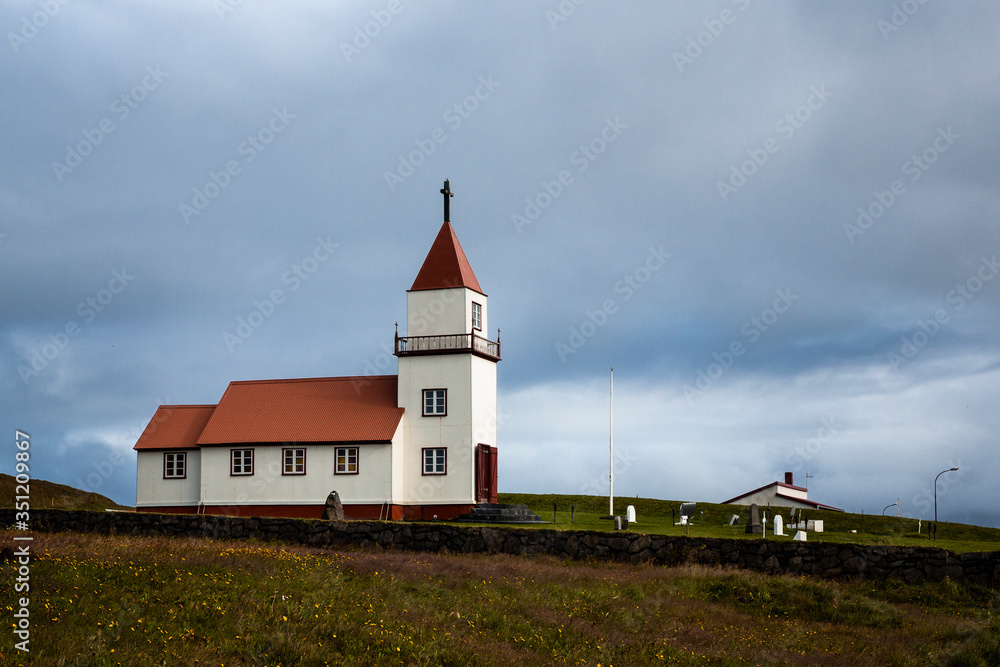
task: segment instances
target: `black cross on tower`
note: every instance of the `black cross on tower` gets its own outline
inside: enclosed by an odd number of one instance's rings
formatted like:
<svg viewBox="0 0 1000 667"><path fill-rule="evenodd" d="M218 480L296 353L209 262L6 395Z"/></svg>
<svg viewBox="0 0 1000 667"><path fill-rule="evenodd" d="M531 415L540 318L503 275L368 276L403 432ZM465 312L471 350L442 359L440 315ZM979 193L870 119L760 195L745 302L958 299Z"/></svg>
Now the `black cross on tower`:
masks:
<svg viewBox="0 0 1000 667"><path fill-rule="evenodd" d="M454 196L450 189L450 183L448 179L445 179L443 188L440 191L444 198L444 222L450 222L450 198Z"/></svg>

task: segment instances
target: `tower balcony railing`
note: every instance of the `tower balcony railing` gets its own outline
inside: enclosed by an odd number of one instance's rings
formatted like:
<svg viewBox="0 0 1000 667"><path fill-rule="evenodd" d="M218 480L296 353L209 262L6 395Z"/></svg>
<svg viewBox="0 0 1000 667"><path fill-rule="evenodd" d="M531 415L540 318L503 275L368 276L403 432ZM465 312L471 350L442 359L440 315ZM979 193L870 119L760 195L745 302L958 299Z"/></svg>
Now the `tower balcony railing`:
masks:
<svg viewBox="0 0 1000 667"><path fill-rule="evenodd" d="M500 331L498 330L497 340L493 341L474 333L419 336L399 336L398 329L395 336L395 356L407 356L437 354L462 353L469 352L488 359L496 361L500 361Z"/></svg>

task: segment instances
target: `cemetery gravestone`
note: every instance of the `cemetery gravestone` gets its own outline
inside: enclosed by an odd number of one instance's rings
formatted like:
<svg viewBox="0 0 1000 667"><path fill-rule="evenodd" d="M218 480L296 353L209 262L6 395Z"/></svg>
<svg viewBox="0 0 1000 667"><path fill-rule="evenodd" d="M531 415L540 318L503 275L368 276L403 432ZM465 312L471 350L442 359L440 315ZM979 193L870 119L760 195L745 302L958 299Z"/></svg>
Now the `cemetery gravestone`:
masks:
<svg viewBox="0 0 1000 667"><path fill-rule="evenodd" d="M763 534L763 527L760 522L759 512L756 504L750 504L750 518L745 531L746 534Z"/></svg>
<svg viewBox="0 0 1000 667"><path fill-rule="evenodd" d="M774 529L773 531L775 536L784 536L783 527L783 518L779 515L775 515L774 520Z"/></svg>

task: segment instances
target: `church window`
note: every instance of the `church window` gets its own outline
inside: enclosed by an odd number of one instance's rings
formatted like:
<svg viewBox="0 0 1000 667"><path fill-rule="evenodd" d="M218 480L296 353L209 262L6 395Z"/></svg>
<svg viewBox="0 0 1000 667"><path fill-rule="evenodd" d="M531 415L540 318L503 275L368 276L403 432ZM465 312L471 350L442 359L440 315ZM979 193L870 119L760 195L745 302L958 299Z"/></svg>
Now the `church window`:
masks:
<svg viewBox="0 0 1000 667"><path fill-rule="evenodd" d="M231 476L248 475L253 475L253 465L254 449L233 449L231 452Z"/></svg>
<svg viewBox="0 0 1000 667"><path fill-rule="evenodd" d="M335 470L335 474L358 474L358 447L347 447L345 448L337 448L335 454L336 461Z"/></svg>
<svg viewBox="0 0 1000 667"><path fill-rule="evenodd" d="M186 478L186 453L164 453L164 478L169 478L182 479Z"/></svg>
<svg viewBox="0 0 1000 667"><path fill-rule="evenodd" d="M472 328L475 330L482 330L482 308L481 304L472 301Z"/></svg>
<svg viewBox="0 0 1000 667"><path fill-rule="evenodd" d="M447 416L447 389L423 389L423 416Z"/></svg>
<svg viewBox="0 0 1000 667"><path fill-rule="evenodd" d="M447 448L422 448L423 458L423 475L444 475L447 471L446 456L447 452Z"/></svg>
<svg viewBox="0 0 1000 667"><path fill-rule="evenodd" d="M283 475L304 475L306 471L305 468L305 458L306 456L304 448L287 448L283 450Z"/></svg>

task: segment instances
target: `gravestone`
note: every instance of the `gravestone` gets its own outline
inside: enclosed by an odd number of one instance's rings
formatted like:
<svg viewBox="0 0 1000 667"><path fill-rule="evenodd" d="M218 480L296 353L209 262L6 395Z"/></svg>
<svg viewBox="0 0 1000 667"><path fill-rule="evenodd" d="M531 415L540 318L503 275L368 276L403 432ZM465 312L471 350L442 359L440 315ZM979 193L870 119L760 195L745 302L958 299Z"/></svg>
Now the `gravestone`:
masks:
<svg viewBox="0 0 1000 667"><path fill-rule="evenodd" d="M335 489L328 495L322 515L322 520L337 520L341 521L345 519L343 506L338 493Z"/></svg>
<svg viewBox="0 0 1000 667"><path fill-rule="evenodd" d="M750 504L750 518L744 533L749 534L763 534L763 527L760 522L759 511L756 504Z"/></svg>
<svg viewBox="0 0 1000 667"><path fill-rule="evenodd" d="M774 528L773 532L775 536L784 536L783 527L783 519L780 514L774 516Z"/></svg>
<svg viewBox="0 0 1000 667"><path fill-rule="evenodd" d="M739 519L739 515L734 514L731 518L729 525L732 526L738 525Z"/></svg>
<svg viewBox="0 0 1000 667"><path fill-rule="evenodd" d="M615 530L627 530L629 522L627 518L624 518L620 516L615 516L614 519Z"/></svg>
<svg viewBox="0 0 1000 667"><path fill-rule="evenodd" d="M694 516L696 508L696 503L683 503L680 508L681 522L684 525L690 523L692 517Z"/></svg>
<svg viewBox="0 0 1000 667"><path fill-rule="evenodd" d="M800 530L796 532L793 538L793 541L807 541L806 532Z"/></svg>
<svg viewBox="0 0 1000 667"><path fill-rule="evenodd" d="M636 518L636 514L634 506L630 505L627 508L626 517L627 523L637 523Z"/></svg>

